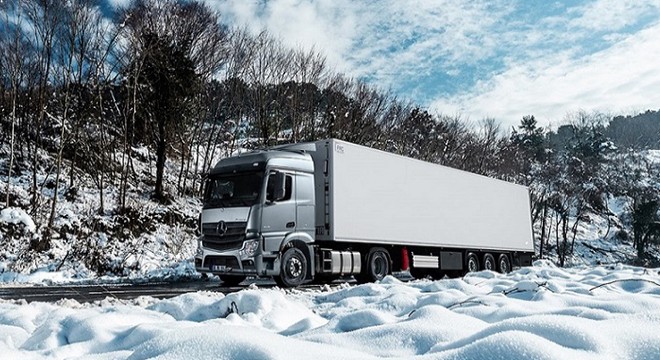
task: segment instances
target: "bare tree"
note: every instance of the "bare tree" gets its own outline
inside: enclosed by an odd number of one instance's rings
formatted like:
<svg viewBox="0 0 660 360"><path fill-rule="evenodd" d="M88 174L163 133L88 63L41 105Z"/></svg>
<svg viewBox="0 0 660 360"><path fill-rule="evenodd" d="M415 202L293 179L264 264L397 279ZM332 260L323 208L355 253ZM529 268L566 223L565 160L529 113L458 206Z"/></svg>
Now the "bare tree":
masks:
<svg viewBox="0 0 660 360"><path fill-rule="evenodd" d="M10 151L6 190L6 207L10 207L10 199L12 170L14 166L15 151L15 141L17 117L17 109L18 95L20 91L23 80L26 60L24 49L28 47L24 32L21 30L24 25L22 4L20 0L8 0L10 1L0 3L0 8L5 15L0 24L0 58L0 73L4 74L8 77L10 90L10 104L11 108L10 115ZM5 79L0 79L4 83ZM13 15L10 20L10 14Z"/></svg>
<svg viewBox="0 0 660 360"><path fill-rule="evenodd" d="M33 120L32 131L34 138L31 149L32 165L31 203L33 213L38 216L39 202L39 186L37 182L37 172L39 168L39 151L42 146L42 129L50 96L49 87L51 75L56 36L61 20L61 9L59 1L49 0L25 0L24 5L26 17L29 21L32 28L33 37L32 42L37 50L36 55L37 70L36 68L37 83L36 92L37 103L36 116Z"/></svg>
<svg viewBox="0 0 660 360"><path fill-rule="evenodd" d="M223 30L218 24L218 15L200 2L180 2L165 0L146 0L135 3L123 13L128 28L129 48L132 55L131 62L124 67L126 72L132 75L133 86L133 126L137 125L136 121L154 127L153 138L157 148L155 198L164 199L165 192L163 187L167 145L175 132L183 131L193 121L189 109L194 105L193 99L199 88L199 82L207 79L221 68L225 57L225 35ZM140 94L141 112L137 117L138 89L141 85L142 89ZM181 148L183 157L186 151Z"/></svg>

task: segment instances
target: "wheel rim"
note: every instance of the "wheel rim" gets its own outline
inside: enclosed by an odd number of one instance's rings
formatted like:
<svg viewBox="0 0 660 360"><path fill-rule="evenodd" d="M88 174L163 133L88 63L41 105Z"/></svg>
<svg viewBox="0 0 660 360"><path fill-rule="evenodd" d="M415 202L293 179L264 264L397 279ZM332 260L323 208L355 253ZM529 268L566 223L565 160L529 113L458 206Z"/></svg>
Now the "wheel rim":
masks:
<svg viewBox="0 0 660 360"><path fill-rule="evenodd" d="M302 251L294 247L293 247L286 250L282 256L283 257L280 269L281 269L279 276L275 277L275 281L281 286L286 287L296 287L303 283L307 274L307 261L305 256Z"/></svg>
<svg viewBox="0 0 660 360"><path fill-rule="evenodd" d="M377 278L381 278L384 277L385 269L384 271L385 267L384 260L381 254L378 254L378 256L374 256L373 266L373 270L374 274Z"/></svg>
<svg viewBox="0 0 660 360"><path fill-rule="evenodd" d="M289 259L287 266L287 274L293 278L297 278L301 276L302 274L302 270L303 266L301 260L297 257L293 257Z"/></svg>
<svg viewBox="0 0 660 360"><path fill-rule="evenodd" d="M472 256L468 259L468 268L469 272L476 272L478 268L476 257Z"/></svg>
<svg viewBox="0 0 660 360"><path fill-rule="evenodd" d="M507 257L506 256L502 256L500 260L500 271L503 273L508 273L510 270L509 262Z"/></svg>
<svg viewBox="0 0 660 360"><path fill-rule="evenodd" d="M494 257L490 254L486 254L485 256L484 254L484 269L490 271L494 271L495 267L495 261Z"/></svg>

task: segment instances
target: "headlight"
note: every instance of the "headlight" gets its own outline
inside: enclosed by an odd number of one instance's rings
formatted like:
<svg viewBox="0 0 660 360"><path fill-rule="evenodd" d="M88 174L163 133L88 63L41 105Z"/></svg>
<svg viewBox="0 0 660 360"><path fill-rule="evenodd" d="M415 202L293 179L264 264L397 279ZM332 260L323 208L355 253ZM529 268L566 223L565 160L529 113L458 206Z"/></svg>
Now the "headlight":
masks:
<svg viewBox="0 0 660 360"><path fill-rule="evenodd" d="M254 255L257 250L259 245L259 241L257 240L252 240L248 241L245 241L243 247L239 252L240 257L250 257L254 256Z"/></svg>

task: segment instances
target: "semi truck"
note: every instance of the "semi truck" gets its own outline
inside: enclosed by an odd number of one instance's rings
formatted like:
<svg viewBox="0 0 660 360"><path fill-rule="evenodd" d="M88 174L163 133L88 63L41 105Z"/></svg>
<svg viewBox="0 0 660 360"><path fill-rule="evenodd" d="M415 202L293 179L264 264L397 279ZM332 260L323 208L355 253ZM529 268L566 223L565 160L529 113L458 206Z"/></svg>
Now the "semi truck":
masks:
<svg viewBox="0 0 660 360"><path fill-rule="evenodd" d="M237 285L247 277L272 277L281 287L295 287L309 281L326 282L345 276L352 276L360 282L379 281L392 272L407 271L414 277L433 277L485 270L508 272L515 266L530 265L534 253L529 194L527 187L334 139L313 142L293 144L239 154L220 160L206 176L195 267L198 272L216 274L226 285Z"/></svg>

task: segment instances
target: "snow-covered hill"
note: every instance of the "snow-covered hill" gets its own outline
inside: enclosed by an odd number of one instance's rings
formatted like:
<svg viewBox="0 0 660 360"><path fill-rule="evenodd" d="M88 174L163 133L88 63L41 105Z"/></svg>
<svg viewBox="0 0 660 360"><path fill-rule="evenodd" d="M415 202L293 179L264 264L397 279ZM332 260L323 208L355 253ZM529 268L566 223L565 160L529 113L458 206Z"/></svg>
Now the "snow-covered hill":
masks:
<svg viewBox="0 0 660 360"><path fill-rule="evenodd" d="M15 172L10 182L13 206L5 209L0 208L0 283L45 283L141 281L200 277L194 270L192 259L197 245L195 232L201 204L198 198L188 195L174 196L168 205L151 200L154 155L145 147L132 149L136 155L132 162L126 208L120 209L119 181L108 179L103 189L104 199L104 210L99 214L100 192L94 178L78 169L74 173L76 186L71 186L65 181L60 185L59 198L53 223L53 233L49 249L34 250L35 243L43 239L50 211L50 200L53 196L53 177L48 166L40 167L36 181L41 184L37 208L30 205L31 171ZM607 205L611 212L608 216L582 213L576 232L573 254L566 259L567 266L631 263L637 258L632 239L621 236L630 225L630 199L610 198ZM548 215L548 232L542 258L557 262L557 239L560 235L553 215ZM175 195L180 164L169 160L166 164L166 190ZM660 167L660 151L651 150L644 153L650 163ZM660 251L655 245L648 250L651 258L660 259ZM5 193L8 178L0 176L0 194ZM54 161L49 154L43 153L44 165L52 166ZM538 221L535 229L538 255L540 229ZM30 163L17 161L17 168L30 169ZM65 161L62 173L70 174L71 170ZM0 157L0 168L6 167L7 159ZM228 155L218 150L214 160ZM120 161L121 156L117 154L114 161ZM188 187L193 181L198 179L188 179ZM24 209L35 208L28 214ZM575 218L568 222L571 228Z"/></svg>
<svg viewBox="0 0 660 360"><path fill-rule="evenodd" d="M0 351L3 359L76 359L181 359L367 359L371 358L438 359L657 359L660 350L660 270L624 266L560 269L547 262L536 262L534 266L503 275L487 271L471 274L461 279L421 280L403 283L390 276L378 283L353 286L346 284L310 291L249 288L229 295L207 292L192 293L165 300L144 297L131 301L108 299L92 304L81 304L67 299L56 304L13 302L0 302Z"/></svg>

